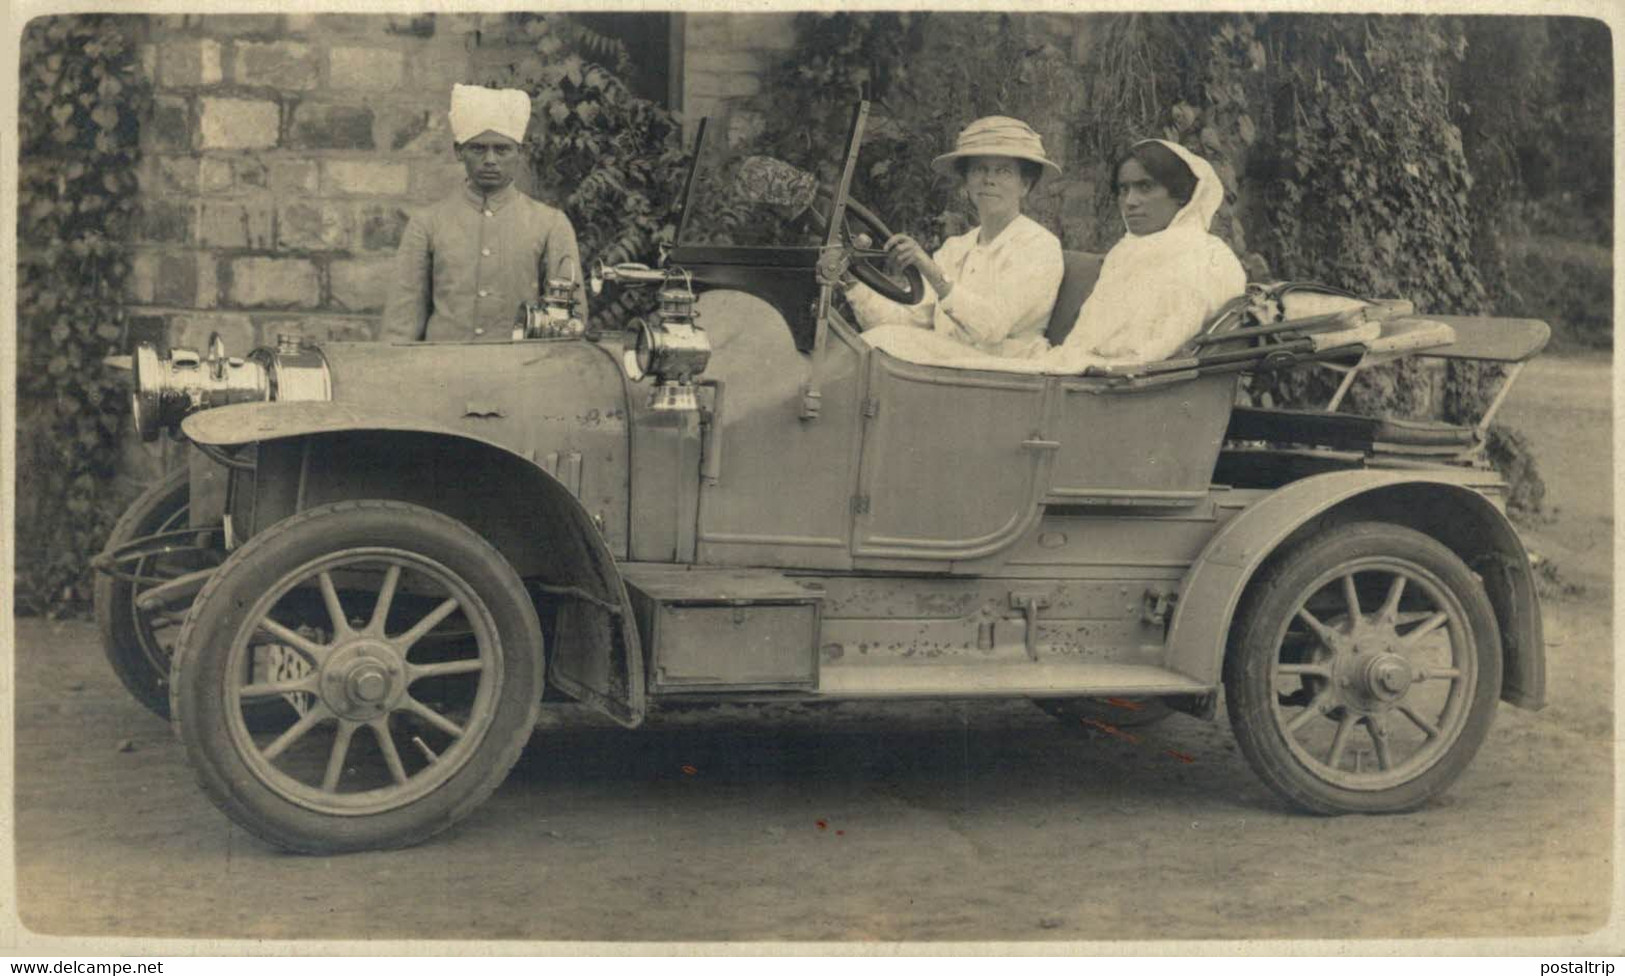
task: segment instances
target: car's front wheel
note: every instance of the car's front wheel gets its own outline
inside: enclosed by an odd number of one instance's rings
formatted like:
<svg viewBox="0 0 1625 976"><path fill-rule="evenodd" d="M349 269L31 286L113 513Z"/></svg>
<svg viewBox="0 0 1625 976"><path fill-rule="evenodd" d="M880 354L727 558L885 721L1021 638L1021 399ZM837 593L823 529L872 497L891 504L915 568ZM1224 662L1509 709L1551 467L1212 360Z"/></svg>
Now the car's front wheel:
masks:
<svg viewBox="0 0 1625 976"><path fill-rule="evenodd" d="M1447 788L1469 763L1490 729L1501 684L1500 637L1494 613L1481 581L1450 549L1420 532L1388 523L1366 522L1338 526L1285 554L1248 593L1224 670L1227 706L1238 743L1252 767L1269 786L1298 807L1321 814L1396 812L1413 809Z"/></svg>
<svg viewBox="0 0 1625 976"><path fill-rule="evenodd" d="M278 846L311 854L400 847L420 842L465 816L498 786L516 760L533 727L543 685L541 629L524 585L501 554L465 525L426 509L397 502L360 501L331 504L293 516L249 540L221 567L200 595L180 636L171 698L177 728L203 789L222 810L245 829ZM283 709L278 724L247 719L268 702Z"/></svg>

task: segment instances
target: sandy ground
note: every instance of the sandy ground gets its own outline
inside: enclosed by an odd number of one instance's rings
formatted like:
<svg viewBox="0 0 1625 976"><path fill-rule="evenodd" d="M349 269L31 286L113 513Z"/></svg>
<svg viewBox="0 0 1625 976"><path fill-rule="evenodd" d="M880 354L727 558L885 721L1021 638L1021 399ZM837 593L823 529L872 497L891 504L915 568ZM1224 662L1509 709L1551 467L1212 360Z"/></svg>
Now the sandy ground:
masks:
<svg viewBox="0 0 1625 976"><path fill-rule="evenodd" d="M835 707L811 714L738 712L666 720L650 731L544 728L501 790L460 827L416 850L325 859L283 855L230 825L197 790L170 730L124 694L100 657L90 625L17 622L16 857L20 918L39 934L277 939L788 940L1082 940L1475 937L1585 933L1605 924L1611 907L1613 837L1611 384L1608 361L1593 357L1541 360L1525 375L1504 416L1536 439L1558 517L1526 534L1578 591L1546 600L1550 707L1536 714L1504 706L1476 763L1446 796L1415 815L1321 819L1290 813L1250 774L1225 725L1176 716L1134 743L1070 733L1027 704Z"/></svg>

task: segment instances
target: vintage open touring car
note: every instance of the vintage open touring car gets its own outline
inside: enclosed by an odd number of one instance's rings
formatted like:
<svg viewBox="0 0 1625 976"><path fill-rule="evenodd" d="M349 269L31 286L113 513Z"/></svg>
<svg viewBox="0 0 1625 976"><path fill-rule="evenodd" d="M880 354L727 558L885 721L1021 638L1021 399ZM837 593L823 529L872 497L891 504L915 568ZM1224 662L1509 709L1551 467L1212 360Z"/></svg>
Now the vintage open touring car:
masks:
<svg viewBox="0 0 1625 976"><path fill-rule="evenodd" d="M1221 690L1239 744L1258 775L1297 808L1323 813L1411 810L1451 784L1486 738L1498 700L1538 709L1545 693L1541 617L1527 555L1503 512L1506 485L1483 460L1484 428L1381 420L1341 412L1234 408L1239 378L1250 371L1326 367L1354 371L1402 355L1466 357L1517 366L1540 350L1548 332L1541 322L1415 316L1404 301L1365 301L1313 287L1252 287L1170 361L1066 376L956 369L906 362L869 347L832 300L846 270L903 301L920 299L918 279L894 279L867 242L887 235L882 221L847 197L868 110L861 104L821 190L775 190L773 161L739 157L700 130L679 236L660 268L602 268L599 277L660 288L658 313L626 335L583 331L563 285L519 312L511 342L314 344L291 337L243 356L141 347L134 353L136 422L145 436L185 432L192 463L136 501L99 560L98 610L109 659L135 696L172 720L205 792L230 818L269 842L303 852L338 852L418 843L465 815L496 788L529 740L543 698L583 702L632 727L664 702L1024 697L1062 714L1143 719L1174 709L1212 718ZM1071 253L1050 336L1062 337L1098 271L1098 258Z"/></svg>

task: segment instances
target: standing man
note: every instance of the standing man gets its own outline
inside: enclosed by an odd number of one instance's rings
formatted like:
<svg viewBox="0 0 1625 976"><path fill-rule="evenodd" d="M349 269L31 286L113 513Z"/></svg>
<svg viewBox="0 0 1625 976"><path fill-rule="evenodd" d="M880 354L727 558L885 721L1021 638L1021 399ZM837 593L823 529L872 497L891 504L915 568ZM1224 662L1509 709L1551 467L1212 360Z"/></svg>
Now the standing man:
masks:
<svg viewBox="0 0 1625 976"><path fill-rule="evenodd" d="M586 294L575 234L565 214L524 194L512 185L515 175L528 163L522 142L531 116L531 99L523 90L501 90L458 84L453 89L449 118L456 153L468 176L461 190L412 217L399 244L394 285L385 307L381 338L386 340L491 341L509 340L519 304L540 299L542 284L551 277L576 280L579 318L587 320Z"/></svg>

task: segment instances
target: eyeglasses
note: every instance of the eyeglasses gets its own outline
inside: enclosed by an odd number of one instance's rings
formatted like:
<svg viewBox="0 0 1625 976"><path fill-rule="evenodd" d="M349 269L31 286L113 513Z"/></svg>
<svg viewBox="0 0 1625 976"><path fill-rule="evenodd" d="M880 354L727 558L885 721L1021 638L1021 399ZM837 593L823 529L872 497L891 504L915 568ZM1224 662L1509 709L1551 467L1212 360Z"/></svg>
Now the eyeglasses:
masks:
<svg viewBox="0 0 1625 976"><path fill-rule="evenodd" d="M518 150L518 146L503 144L485 144L469 143L461 146L460 150L463 154L477 158L488 155L500 160L512 157Z"/></svg>

